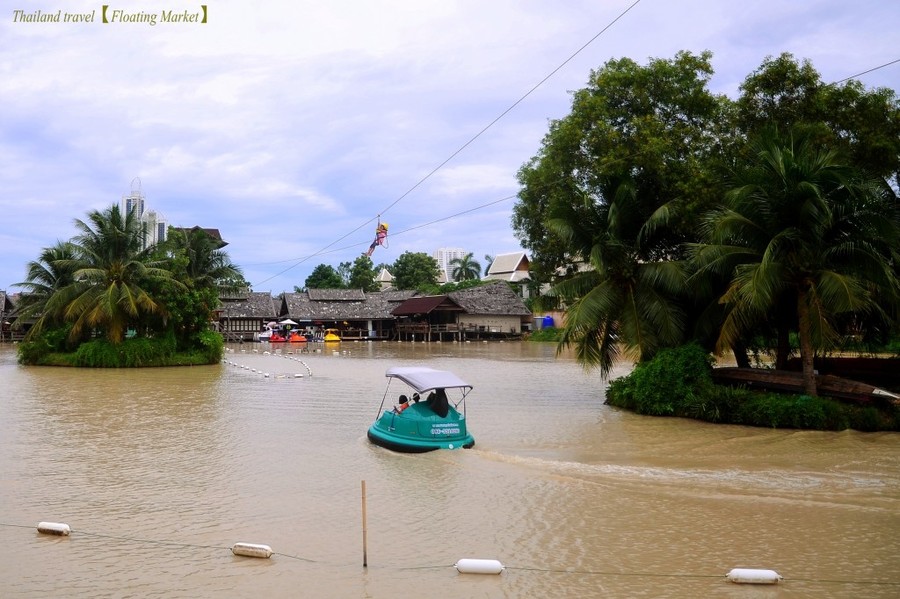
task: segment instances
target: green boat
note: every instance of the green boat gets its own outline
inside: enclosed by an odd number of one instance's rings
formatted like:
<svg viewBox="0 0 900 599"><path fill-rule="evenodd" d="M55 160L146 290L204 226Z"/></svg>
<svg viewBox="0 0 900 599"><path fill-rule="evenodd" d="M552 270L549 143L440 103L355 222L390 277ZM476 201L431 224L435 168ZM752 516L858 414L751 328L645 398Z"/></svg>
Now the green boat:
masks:
<svg viewBox="0 0 900 599"><path fill-rule="evenodd" d="M472 448L475 439L467 432L465 410L465 398L474 387L450 372L423 367L394 367L386 370L388 384L375 421L368 430L368 438L372 443L393 451L408 453L421 453L439 449ZM391 384L396 379L409 389L397 397L397 404L393 403Z"/></svg>

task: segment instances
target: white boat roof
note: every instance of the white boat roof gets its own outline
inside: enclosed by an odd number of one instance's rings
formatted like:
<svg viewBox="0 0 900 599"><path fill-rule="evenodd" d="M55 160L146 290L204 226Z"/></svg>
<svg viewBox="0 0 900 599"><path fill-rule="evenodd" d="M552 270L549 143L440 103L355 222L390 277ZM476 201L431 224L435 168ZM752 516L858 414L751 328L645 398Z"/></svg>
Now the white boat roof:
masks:
<svg viewBox="0 0 900 599"><path fill-rule="evenodd" d="M472 390L473 386L467 383L453 373L425 367L392 367L387 370L384 376L398 378L420 393L434 389L443 388L467 388Z"/></svg>

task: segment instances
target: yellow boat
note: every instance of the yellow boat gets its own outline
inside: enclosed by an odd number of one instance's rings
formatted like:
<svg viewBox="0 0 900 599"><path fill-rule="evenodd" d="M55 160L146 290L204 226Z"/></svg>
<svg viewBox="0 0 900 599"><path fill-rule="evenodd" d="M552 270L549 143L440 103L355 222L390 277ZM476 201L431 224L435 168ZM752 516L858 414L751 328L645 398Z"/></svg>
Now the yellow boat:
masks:
<svg viewBox="0 0 900 599"><path fill-rule="evenodd" d="M326 342L340 342L341 340L338 329L325 329L324 340Z"/></svg>

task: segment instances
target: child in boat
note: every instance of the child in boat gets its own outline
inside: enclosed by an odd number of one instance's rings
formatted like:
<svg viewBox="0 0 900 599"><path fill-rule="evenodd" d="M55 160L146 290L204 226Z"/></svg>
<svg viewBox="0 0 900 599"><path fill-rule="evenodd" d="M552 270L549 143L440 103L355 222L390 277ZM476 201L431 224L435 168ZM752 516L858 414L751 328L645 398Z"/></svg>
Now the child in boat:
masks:
<svg viewBox="0 0 900 599"><path fill-rule="evenodd" d="M382 245L387 236L388 228L388 223L380 223L376 229L376 236L374 240L370 246L367 252L363 254L370 258L376 247Z"/></svg>
<svg viewBox="0 0 900 599"><path fill-rule="evenodd" d="M409 407L409 401L406 395L400 395L398 404L396 408L394 412L401 413Z"/></svg>

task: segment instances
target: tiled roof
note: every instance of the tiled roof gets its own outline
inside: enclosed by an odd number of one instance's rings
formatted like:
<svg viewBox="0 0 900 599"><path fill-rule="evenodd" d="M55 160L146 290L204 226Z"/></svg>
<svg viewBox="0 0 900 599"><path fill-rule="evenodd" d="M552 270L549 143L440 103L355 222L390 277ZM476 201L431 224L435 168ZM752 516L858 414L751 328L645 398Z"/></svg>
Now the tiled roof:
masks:
<svg viewBox="0 0 900 599"><path fill-rule="evenodd" d="M504 281L497 281L492 283L449 293L449 297L464 309L468 314L487 315L507 315L530 316L531 312L520 297Z"/></svg>
<svg viewBox="0 0 900 599"><path fill-rule="evenodd" d="M365 301L366 296L362 289L309 289L307 293L311 301Z"/></svg>
<svg viewBox="0 0 900 599"><path fill-rule="evenodd" d="M222 299L222 304L221 317L230 318L253 318L274 319L277 315L277 311L275 307L275 302L270 292L251 292L244 298L235 300L227 299Z"/></svg>
<svg viewBox="0 0 900 599"><path fill-rule="evenodd" d="M281 316L287 316L298 321L333 320L353 319L358 320L377 319L393 319L391 311L401 302L415 294L415 291L399 291L391 290L379 292L365 293L360 290L320 289L301 293L283 293L282 310Z"/></svg>

